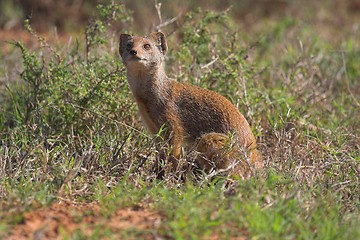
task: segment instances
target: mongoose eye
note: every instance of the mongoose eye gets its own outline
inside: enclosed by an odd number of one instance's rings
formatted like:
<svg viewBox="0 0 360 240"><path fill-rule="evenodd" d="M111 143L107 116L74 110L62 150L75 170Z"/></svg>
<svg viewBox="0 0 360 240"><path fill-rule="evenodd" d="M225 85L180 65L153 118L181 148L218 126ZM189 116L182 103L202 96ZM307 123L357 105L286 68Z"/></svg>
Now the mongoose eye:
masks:
<svg viewBox="0 0 360 240"><path fill-rule="evenodd" d="M151 48L150 44L146 44L142 47L144 47L144 49L149 50Z"/></svg>
<svg viewBox="0 0 360 240"><path fill-rule="evenodd" d="M129 42L126 46L126 49L129 50L133 47L132 46Z"/></svg>

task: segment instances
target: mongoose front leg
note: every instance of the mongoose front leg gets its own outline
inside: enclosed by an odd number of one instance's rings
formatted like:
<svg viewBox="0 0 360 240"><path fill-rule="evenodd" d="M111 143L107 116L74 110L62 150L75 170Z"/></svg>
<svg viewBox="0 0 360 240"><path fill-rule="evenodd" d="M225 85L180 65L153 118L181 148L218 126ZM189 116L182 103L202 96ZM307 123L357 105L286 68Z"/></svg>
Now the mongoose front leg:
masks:
<svg viewBox="0 0 360 240"><path fill-rule="evenodd" d="M169 141L171 148L171 152L169 156L166 151L163 149L159 149L159 153L156 165L157 178L162 179L165 173L165 169L160 166L164 163L167 162L169 167L170 167L170 172L175 173L177 172L179 164L179 160L181 156L181 150L183 143L183 131L181 127L177 126L175 125L177 124L172 125L170 124L171 133L165 131L165 136L171 140ZM161 142L160 138L156 140ZM158 147L160 142L157 143Z"/></svg>
<svg viewBox="0 0 360 240"><path fill-rule="evenodd" d="M174 174L178 169L179 162L181 154L181 150L183 143L183 131L181 127L176 127L174 128L173 129L173 135L171 139L172 151L169 159L171 164L171 169Z"/></svg>

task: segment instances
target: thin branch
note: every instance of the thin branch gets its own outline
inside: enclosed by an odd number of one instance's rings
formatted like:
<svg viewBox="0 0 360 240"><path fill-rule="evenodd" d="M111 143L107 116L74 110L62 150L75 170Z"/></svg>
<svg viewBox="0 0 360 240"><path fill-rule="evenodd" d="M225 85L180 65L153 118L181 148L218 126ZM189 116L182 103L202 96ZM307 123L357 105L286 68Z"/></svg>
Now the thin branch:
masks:
<svg viewBox="0 0 360 240"><path fill-rule="evenodd" d="M99 113L92 110L78 105L68 101L65 102L76 108L78 108L92 113L97 115L98 116L103 118L121 125L134 131L148 138L152 138L151 137L145 134L139 130L127 124L116 120Z"/></svg>
<svg viewBox="0 0 360 240"><path fill-rule="evenodd" d="M217 55L213 60L206 64L202 66L201 65L201 69L203 69L207 68L215 63L219 58Z"/></svg>
<svg viewBox="0 0 360 240"><path fill-rule="evenodd" d="M158 15L159 21L159 25L163 24L162 23L161 8L161 3L160 3L156 0L155 1L155 7Z"/></svg>
<svg viewBox="0 0 360 240"><path fill-rule="evenodd" d="M177 16L163 22L161 11L161 6L162 4L157 1L159 0L155 0L155 6L157 13L159 21L159 24L155 27L155 31L160 31L161 29L162 28L173 23L179 19L182 15L182 12L180 12Z"/></svg>
<svg viewBox="0 0 360 240"><path fill-rule="evenodd" d="M162 23L161 23L155 27L156 31L158 31L162 28L175 22L182 16L182 12L180 13L175 17L166 21Z"/></svg>

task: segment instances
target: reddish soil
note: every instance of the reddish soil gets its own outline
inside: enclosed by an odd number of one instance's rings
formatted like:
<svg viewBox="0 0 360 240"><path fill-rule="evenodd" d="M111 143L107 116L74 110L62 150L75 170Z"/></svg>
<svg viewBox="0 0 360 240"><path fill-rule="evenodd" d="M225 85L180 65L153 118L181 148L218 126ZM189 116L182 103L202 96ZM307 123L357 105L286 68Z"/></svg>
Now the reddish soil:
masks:
<svg viewBox="0 0 360 240"><path fill-rule="evenodd" d="M100 207L97 203L81 204L76 204L65 202L59 202L47 207L42 208L25 213L21 223L15 225L7 239L13 240L30 239L60 239L65 236L70 236L77 230L81 231L82 235L90 236L96 228L102 230L108 229L113 233L118 233L121 237L121 232L130 228L141 232L141 239L154 239L158 236L153 235L159 227L162 220L161 216L155 212L140 208L127 208L118 210L109 216L105 216L101 211Z"/></svg>

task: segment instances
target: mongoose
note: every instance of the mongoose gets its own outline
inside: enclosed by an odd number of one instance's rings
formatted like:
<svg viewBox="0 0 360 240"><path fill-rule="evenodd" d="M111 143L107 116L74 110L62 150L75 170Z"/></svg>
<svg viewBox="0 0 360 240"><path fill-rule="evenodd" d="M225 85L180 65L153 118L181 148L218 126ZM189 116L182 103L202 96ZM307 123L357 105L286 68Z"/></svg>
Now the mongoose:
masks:
<svg viewBox="0 0 360 240"><path fill-rule="evenodd" d="M171 159L173 171L177 168L178 160L181 154L181 148L186 145L195 147L201 154L197 159L197 165L208 173L211 169L219 170L228 167L231 161L239 162L238 170L242 176L248 175L251 166L260 167L262 164L256 149L256 140L246 119L230 101L216 92L168 79L165 70L165 56L168 50L165 35L161 32L155 32L145 37L120 34L120 42L119 51L126 68L128 82L137 104L140 114L146 127L152 134L156 134L163 125L172 133L168 135L172 146ZM229 140L230 134L234 134L235 148L225 154L219 154ZM243 149L243 158L239 154L239 149Z"/></svg>

